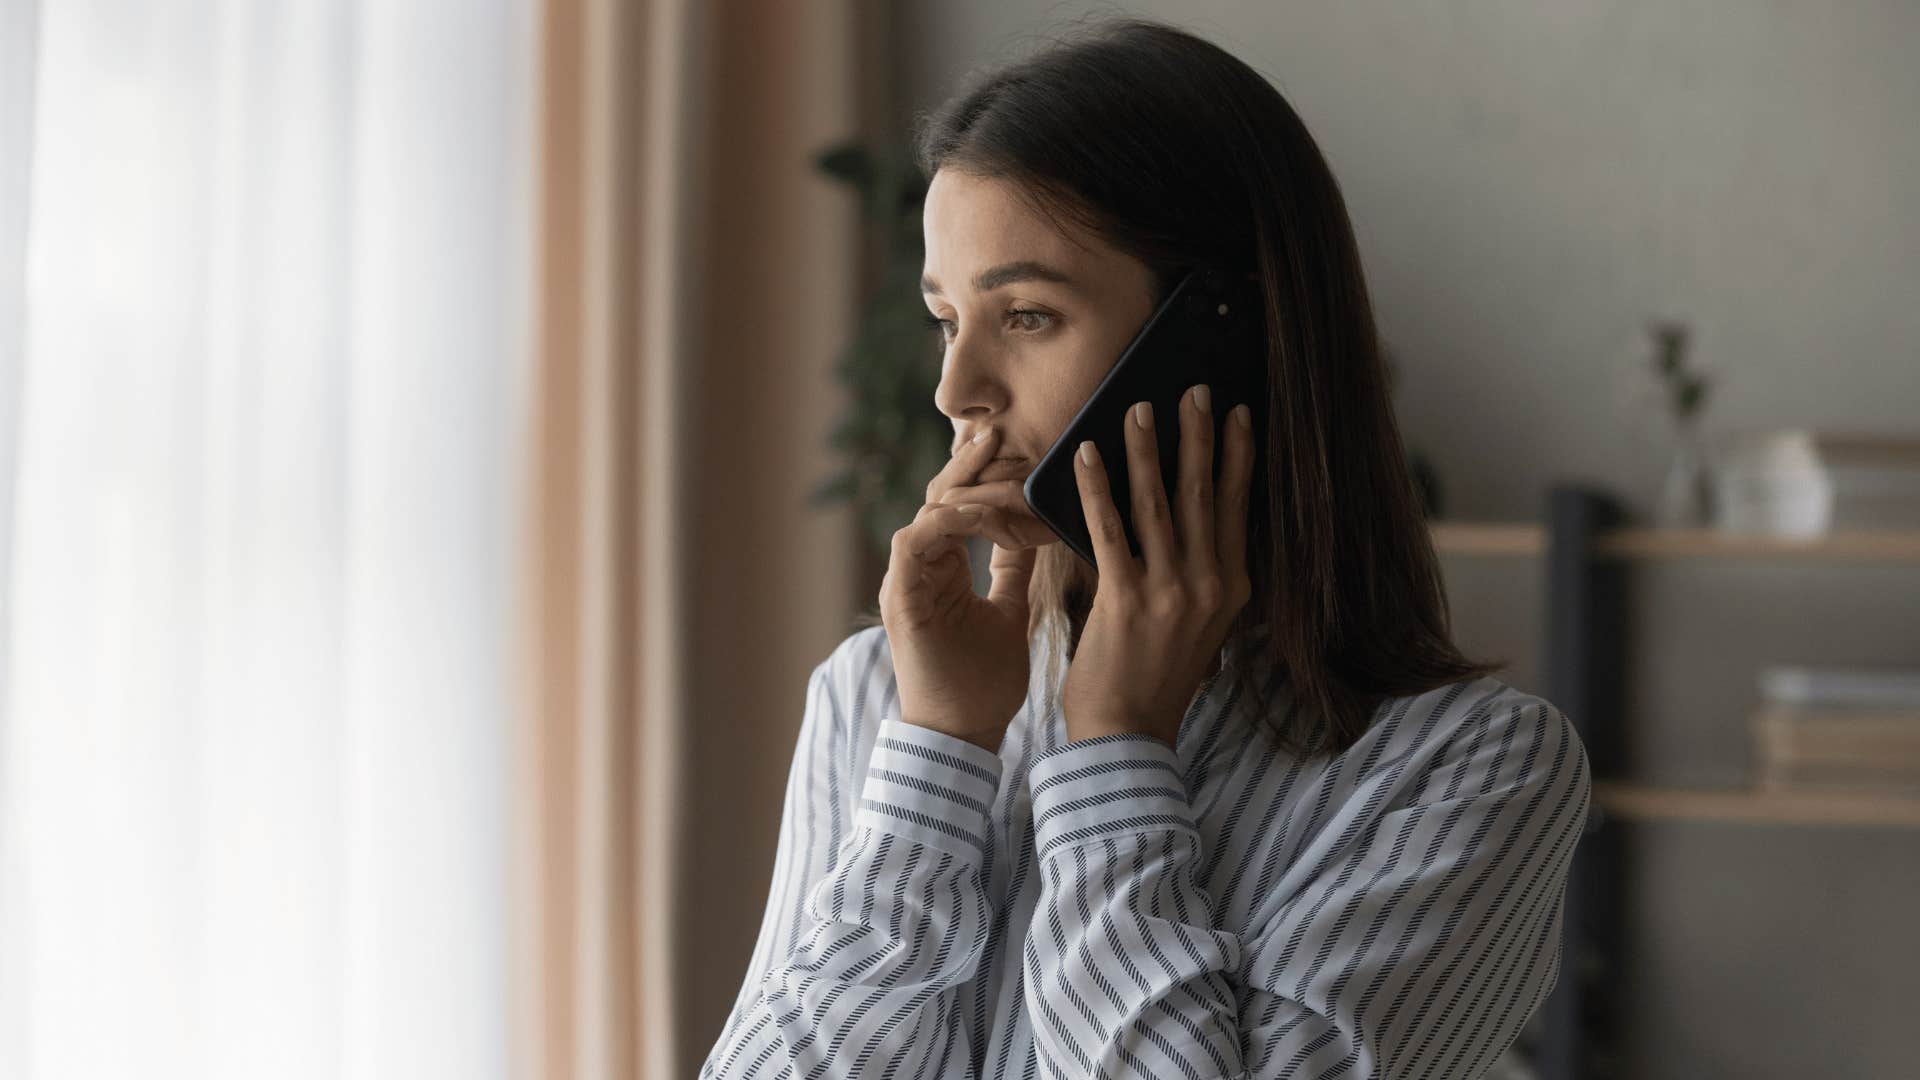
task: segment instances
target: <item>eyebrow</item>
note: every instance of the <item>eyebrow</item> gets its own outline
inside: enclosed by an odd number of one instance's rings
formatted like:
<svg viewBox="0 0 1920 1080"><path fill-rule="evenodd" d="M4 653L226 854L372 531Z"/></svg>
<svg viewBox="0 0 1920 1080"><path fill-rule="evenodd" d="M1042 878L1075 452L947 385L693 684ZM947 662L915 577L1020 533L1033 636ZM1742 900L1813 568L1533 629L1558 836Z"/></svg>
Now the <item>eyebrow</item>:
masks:
<svg viewBox="0 0 1920 1080"><path fill-rule="evenodd" d="M1064 272L1035 260L1019 260L990 268L976 275L971 283L975 292L985 292L1007 284L1032 280L1052 282L1077 288L1077 283ZM923 274L920 284L923 294L944 295L943 290L933 279Z"/></svg>

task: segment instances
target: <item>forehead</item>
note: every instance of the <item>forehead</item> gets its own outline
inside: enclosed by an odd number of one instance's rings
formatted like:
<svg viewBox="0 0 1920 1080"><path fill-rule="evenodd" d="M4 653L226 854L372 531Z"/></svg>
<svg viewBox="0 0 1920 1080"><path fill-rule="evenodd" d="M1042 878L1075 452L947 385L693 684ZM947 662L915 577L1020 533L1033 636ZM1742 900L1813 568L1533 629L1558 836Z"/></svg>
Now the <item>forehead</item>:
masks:
<svg viewBox="0 0 1920 1080"><path fill-rule="evenodd" d="M1011 182L940 169L932 179L922 209L927 272L950 294L961 277L979 268L1019 260L1036 260L1069 273L1098 269L1100 245L1071 222L1055 223L1032 209ZM1062 228L1072 230L1072 237L1061 233Z"/></svg>

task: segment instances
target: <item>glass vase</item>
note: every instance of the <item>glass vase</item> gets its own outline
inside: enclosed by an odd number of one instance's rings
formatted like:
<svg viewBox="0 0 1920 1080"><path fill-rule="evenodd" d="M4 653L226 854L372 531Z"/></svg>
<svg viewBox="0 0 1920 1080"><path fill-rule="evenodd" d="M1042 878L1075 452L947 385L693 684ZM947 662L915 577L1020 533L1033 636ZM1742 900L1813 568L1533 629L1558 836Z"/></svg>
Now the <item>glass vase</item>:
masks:
<svg viewBox="0 0 1920 1080"><path fill-rule="evenodd" d="M1696 422L1687 421L1676 425L1673 447L1654 515L1656 526L1672 528L1695 528L1708 526L1712 516L1711 465L1704 440Z"/></svg>

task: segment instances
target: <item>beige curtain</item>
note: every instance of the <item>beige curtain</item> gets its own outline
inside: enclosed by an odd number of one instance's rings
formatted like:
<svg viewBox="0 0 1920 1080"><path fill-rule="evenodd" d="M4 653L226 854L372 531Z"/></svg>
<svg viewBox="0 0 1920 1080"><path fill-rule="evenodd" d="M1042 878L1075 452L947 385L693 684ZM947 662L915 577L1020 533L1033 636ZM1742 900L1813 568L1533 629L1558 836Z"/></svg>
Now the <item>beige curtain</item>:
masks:
<svg viewBox="0 0 1920 1080"><path fill-rule="evenodd" d="M539 326L530 392L533 434L513 844L515 1075L555 1079L691 1077L717 1035L750 955L768 885L783 788L809 672L849 630L864 575L850 514L805 508L802 496L832 465L824 440L842 400L830 368L852 327L866 267L855 199L812 169L809 156L826 142L883 127L885 26L850 0L811 3L673 0L548 0L544 13Z"/></svg>

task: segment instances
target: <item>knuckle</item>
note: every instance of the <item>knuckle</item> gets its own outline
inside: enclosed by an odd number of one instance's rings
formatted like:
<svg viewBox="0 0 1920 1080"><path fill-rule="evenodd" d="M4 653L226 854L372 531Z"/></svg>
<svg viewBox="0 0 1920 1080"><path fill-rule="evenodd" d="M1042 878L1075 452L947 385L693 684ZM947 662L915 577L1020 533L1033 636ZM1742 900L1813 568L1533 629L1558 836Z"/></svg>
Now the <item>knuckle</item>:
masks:
<svg viewBox="0 0 1920 1080"><path fill-rule="evenodd" d="M1218 574L1203 574L1190 585L1195 605L1201 609L1209 612L1218 610L1225 599L1225 587Z"/></svg>
<svg viewBox="0 0 1920 1080"><path fill-rule="evenodd" d="M1125 543L1125 532L1121 522L1114 516L1109 515L1100 517L1095 526L1101 539L1110 543L1121 544Z"/></svg>
<svg viewBox="0 0 1920 1080"><path fill-rule="evenodd" d="M1152 485L1135 504L1142 516L1148 518L1159 518L1166 514L1165 495L1156 485Z"/></svg>
<svg viewBox="0 0 1920 1080"><path fill-rule="evenodd" d="M1147 605L1150 616L1157 619L1170 620L1178 619L1188 611L1190 600L1185 585L1176 581L1150 590L1150 594Z"/></svg>
<svg viewBox="0 0 1920 1080"><path fill-rule="evenodd" d="M1242 574L1233 582L1225 601L1236 611L1248 604L1252 597L1252 590L1249 578Z"/></svg>

